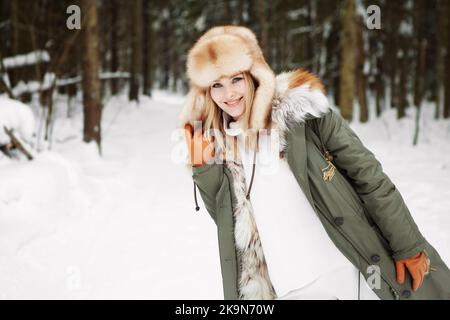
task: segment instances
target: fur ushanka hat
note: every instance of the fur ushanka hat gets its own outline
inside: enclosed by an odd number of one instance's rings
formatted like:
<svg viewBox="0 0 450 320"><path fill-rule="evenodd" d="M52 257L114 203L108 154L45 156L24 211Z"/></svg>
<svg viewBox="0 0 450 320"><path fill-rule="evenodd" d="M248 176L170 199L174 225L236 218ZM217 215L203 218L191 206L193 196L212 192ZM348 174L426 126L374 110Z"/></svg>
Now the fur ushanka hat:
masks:
<svg viewBox="0 0 450 320"><path fill-rule="evenodd" d="M248 71L257 83L250 118L249 128L258 130L266 127L271 110L271 104L275 89L275 75L265 60L261 49L258 44L255 34L250 29L240 26L222 26L212 28L200 37L188 53L187 64L187 74L191 85L186 102L179 116L177 126L181 129L185 124L204 119L204 107L205 95L211 84L223 76L231 76L241 72Z"/></svg>

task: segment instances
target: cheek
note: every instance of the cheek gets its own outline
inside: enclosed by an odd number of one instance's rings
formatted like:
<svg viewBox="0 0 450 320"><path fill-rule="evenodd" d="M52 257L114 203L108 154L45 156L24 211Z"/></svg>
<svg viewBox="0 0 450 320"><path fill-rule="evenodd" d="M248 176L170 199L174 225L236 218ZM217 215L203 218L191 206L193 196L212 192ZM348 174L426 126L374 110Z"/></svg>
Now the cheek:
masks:
<svg viewBox="0 0 450 320"><path fill-rule="evenodd" d="M246 86L245 81L241 80L239 83L239 85L238 90L240 95L245 96L246 94Z"/></svg>
<svg viewBox="0 0 450 320"><path fill-rule="evenodd" d="M220 100L221 102L221 97L220 90L211 90L210 93L212 99L215 103L219 105Z"/></svg>

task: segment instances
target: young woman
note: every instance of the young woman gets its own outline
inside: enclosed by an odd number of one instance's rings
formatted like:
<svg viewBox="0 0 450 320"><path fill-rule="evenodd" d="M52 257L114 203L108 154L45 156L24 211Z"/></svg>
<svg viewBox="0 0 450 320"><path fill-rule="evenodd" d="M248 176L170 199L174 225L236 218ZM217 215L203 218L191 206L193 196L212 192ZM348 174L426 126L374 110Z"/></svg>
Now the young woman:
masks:
<svg viewBox="0 0 450 320"><path fill-rule="evenodd" d="M185 128L194 182L198 188L207 210L217 226L224 295L225 299L357 299L450 299L450 271L437 252L421 234L399 192L383 171L381 165L336 111L328 103L322 83L312 74L301 70L275 75L265 61L254 34L248 28L233 26L213 27L199 39L188 54L187 71L192 86L177 125Z"/></svg>

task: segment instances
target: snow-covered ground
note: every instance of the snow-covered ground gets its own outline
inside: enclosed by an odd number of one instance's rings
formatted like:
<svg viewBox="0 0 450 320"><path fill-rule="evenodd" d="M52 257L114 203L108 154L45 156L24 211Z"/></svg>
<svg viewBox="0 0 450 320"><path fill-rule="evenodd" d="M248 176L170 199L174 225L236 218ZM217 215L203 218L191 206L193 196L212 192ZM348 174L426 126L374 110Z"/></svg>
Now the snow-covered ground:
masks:
<svg viewBox="0 0 450 320"><path fill-rule="evenodd" d="M79 110L72 119L58 119L53 130L54 139L51 151L41 151L33 161L16 161L0 156L0 299L24 298L57 299L223 299L216 229L201 201L199 213L194 210L192 178L184 166L173 162L175 144L172 134L183 97L156 92L152 100L142 96L140 105L128 103L124 97L112 98L104 108L102 154L100 158L96 145L81 142L82 117ZM382 117L365 125L356 123L352 125L368 148L373 151L402 194L423 234L436 248L446 262L450 263L450 130L450 121L433 122L431 106L424 108L421 136L417 147L412 147L414 109L408 110L408 117L400 122L396 121L394 112L385 112Z"/></svg>

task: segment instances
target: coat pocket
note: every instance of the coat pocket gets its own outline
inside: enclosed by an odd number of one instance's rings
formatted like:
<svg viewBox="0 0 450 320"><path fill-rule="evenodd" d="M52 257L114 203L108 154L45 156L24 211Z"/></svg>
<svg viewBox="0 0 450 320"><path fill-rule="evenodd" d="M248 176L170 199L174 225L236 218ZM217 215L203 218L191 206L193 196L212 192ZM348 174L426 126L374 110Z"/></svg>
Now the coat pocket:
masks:
<svg viewBox="0 0 450 320"><path fill-rule="evenodd" d="M382 234L381 230L367 211L358 195L349 182L340 172L336 172L338 184L344 189L348 191L344 193L347 195L343 197L355 210L359 217L361 217L365 222L369 224L383 244L383 245L390 253L392 250L387 239Z"/></svg>
<svg viewBox="0 0 450 320"><path fill-rule="evenodd" d="M323 175L324 169L330 164L325 160L323 155L315 144L311 142L307 143L308 151L308 162L310 178L310 182L317 190L318 195L322 198L325 205L333 216L335 211L338 216L351 215L364 221L366 221L363 210L362 204L354 189L339 170L338 167L331 179L325 180Z"/></svg>
<svg viewBox="0 0 450 320"><path fill-rule="evenodd" d="M369 223L370 223L365 215L364 208L362 203L353 187L351 185L339 170L336 170L334 177L331 182L334 186L336 190L336 193L340 196L341 200L345 202L349 207L353 209L352 212L362 219Z"/></svg>

